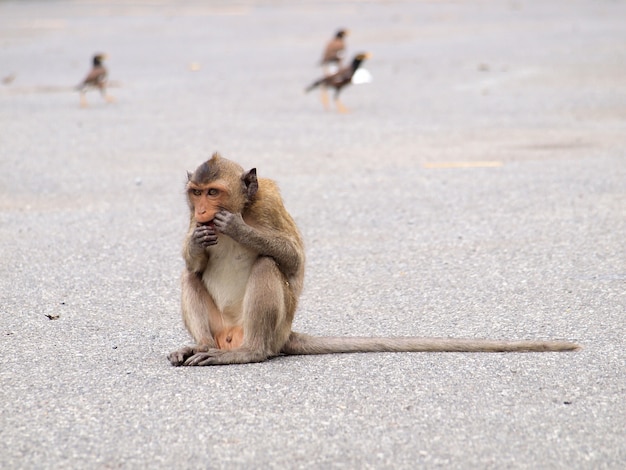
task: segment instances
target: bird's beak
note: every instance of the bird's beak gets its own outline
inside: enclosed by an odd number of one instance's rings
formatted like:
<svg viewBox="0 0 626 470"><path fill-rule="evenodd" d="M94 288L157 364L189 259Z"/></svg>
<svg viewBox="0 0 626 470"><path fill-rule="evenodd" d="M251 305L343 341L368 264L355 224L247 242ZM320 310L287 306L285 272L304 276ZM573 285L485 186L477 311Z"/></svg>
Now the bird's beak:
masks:
<svg viewBox="0 0 626 470"><path fill-rule="evenodd" d="M370 53L365 53L365 59L370 59L374 56Z"/></svg>

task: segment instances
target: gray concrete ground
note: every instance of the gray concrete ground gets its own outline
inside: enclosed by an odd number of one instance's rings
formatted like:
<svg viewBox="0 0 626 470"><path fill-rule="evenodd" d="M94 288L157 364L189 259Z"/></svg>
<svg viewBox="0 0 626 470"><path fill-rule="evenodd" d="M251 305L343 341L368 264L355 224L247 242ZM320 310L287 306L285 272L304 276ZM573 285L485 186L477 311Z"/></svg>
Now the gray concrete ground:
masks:
<svg viewBox="0 0 626 470"><path fill-rule="evenodd" d="M0 1L0 78L15 77L0 86L0 468L624 468L626 464L626 252L626 2L592 0L427 2L172 2ZM315 334L394 335L572 339L584 345L582 352L534 354L376 354L278 358L262 364L208 368L172 368L165 355L189 341L179 317L180 245L186 228L185 173L216 150L277 180L307 243L308 268L306 286L294 329ZM344 92L348 116L322 110L317 92L305 95L302 89L320 73L316 65L324 43L339 26L350 27L349 53L370 50L373 82ZM97 94L89 94L90 108L79 109L77 93L70 90L87 73L92 52L107 51L114 104L106 105Z"/></svg>

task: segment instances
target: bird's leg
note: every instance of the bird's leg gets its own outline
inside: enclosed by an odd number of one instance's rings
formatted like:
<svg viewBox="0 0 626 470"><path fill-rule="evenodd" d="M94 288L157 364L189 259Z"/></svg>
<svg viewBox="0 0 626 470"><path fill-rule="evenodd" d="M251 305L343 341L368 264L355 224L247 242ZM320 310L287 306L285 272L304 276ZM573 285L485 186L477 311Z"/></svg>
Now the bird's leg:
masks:
<svg viewBox="0 0 626 470"><path fill-rule="evenodd" d="M113 103L115 100L112 96L108 95L106 88L105 89L104 85L99 86L100 92L104 100L108 103Z"/></svg>
<svg viewBox="0 0 626 470"><path fill-rule="evenodd" d="M83 107L83 108L88 106L88 105L85 94L82 90L80 93L80 106Z"/></svg>
<svg viewBox="0 0 626 470"><path fill-rule="evenodd" d="M341 102L338 97L335 98L335 102L338 112L341 113L348 113L349 111L349 109L344 106Z"/></svg>
<svg viewBox="0 0 626 470"><path fill-rule="evenodd" d="M324 108L328 110L329 108L329 102L328 93L325 87L322 86L321 89L321 100L324 107Z"/></svg>

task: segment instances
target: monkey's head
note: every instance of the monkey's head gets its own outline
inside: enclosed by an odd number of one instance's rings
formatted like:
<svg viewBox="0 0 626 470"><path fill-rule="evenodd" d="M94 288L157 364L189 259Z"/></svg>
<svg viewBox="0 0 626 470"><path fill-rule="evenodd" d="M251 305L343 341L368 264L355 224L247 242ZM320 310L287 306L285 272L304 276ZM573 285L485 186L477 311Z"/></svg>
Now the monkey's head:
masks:
<svg viewBox="0 0 626 470"><path fill-rule="evenodd" d="M188 172L188 181L186 186L188 203L193 217L200 224L210 224L218 211L225 210L234 213L242 213L246 207L252 202L258 189L258 182L255 168L245 172L241 166L215 153L212 158L202 164L192 173Z"/></svg>

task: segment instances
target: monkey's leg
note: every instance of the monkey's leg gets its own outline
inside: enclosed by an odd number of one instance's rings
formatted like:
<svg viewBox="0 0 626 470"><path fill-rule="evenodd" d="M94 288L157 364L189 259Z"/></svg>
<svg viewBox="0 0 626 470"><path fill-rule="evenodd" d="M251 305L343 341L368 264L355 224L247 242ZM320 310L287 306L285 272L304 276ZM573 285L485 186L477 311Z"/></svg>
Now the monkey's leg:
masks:
<svg viewBox="0 0 626 470"><path fill-rule="evenodd" d="M169 354L168 358L173 365L181 365L190 357L199 352L208 350L216 347L211 328L212 322L215 326L216 319L219 318L219 313L202 280L198 274L185 270L182 276L181 283L182 298L181 301L183 320L186 327L196 344L197 345L191 347L187 346L180 349Z"/></svg>
<svg viewBox="0 0 626 470"><path fill-rule="evenodd" d="M278 354L289 337L291 326L291 320L287 313L287 286L283 276L273 259L268 257L261 257L256 262L252 269L243 302L243 343L240 347L231 350L211 349L205 352L199 352L185 361L185 365L199 366L261 362Z"/></svg>

